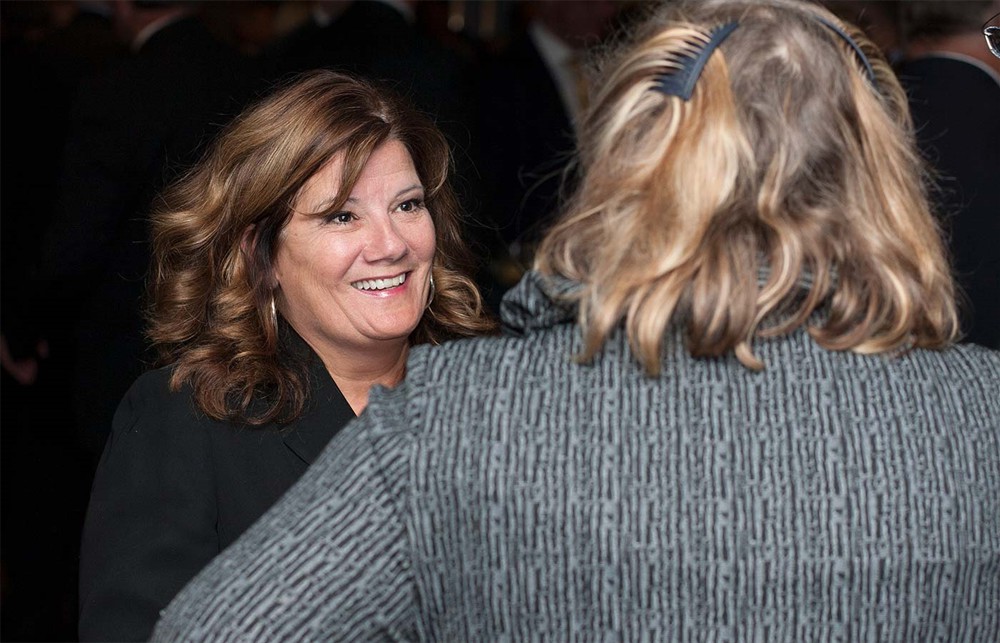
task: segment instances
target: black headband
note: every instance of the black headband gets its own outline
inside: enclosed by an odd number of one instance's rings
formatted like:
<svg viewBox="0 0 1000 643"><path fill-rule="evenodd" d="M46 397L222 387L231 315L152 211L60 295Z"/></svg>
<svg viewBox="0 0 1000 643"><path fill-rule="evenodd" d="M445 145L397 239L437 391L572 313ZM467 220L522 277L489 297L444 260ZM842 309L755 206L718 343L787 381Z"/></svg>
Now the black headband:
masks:
<svg viewBox="0 0 1000 643"><path fill-rule="evenodd" d="M682 63L679 68L670 70L659 77L655 86L656 90L667 95L676 96L685 101L690 100L696 83L711 55L737 27L739 23L734 21L725 24L713 30L708 40L695 54L681 56ZM874 88L878 87L874 70L864 52L854 39L837 25L819 16L815 16L817 21L832 31L848 44L864 67L868 78Z"/></svg>

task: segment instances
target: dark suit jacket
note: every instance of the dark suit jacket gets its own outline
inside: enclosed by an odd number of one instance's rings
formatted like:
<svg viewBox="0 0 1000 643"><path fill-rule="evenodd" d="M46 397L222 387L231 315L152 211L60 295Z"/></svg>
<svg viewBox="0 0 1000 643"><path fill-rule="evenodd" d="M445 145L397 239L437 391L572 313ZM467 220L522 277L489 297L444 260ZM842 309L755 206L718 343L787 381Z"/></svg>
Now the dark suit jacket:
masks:
<svg viewBox="0 0 1000 643"><path fill-rule="evenodd" d="M254 72L252 65L214 39L195 17L187 17L161 28L136 52L81 85L74 108L57 203L44 243L36 288L35 314L43 336L66 333L71 326L80 367L75 382L78 419L89 447L98 455L119 399L143 370L144 346L140 305L149 258L147 215L154 195L184 167L194 161L220 126L236 113L253 90Z"/></svg>
<svg viewBox="0 0 1000 643"><path fill-rule="evenodd" d="M268 54L275 75L282 77L294 72L325 68L349 72L386 84L424 110L448 133L452 134L457 120L467 118L465 87L467 70L463 62L425 35L398 10L382 2L365 0L354 2L328 25L322 27L310 22L273 48ZM463 139L469 139L467 130Z"/></svg>
<svg viewBox="0 0 1000 643"><path fill-rule="evenodd" d="M494 220L506 242L536 239L543 225L555 214L563 170L575 147L575 133L557 86L539 52L526 34L516 42L482 74L479 85L479 113L477 162L481 170L486 196L484 210Z"/></svg>
<svg viewBox="0 0 1000 643"><path fill-rule="evenodd" d="M82 540L80 583L80 635L82 640L121 641L147 640L160 612L179 590L211 560L256 521L302 475L333 435L355 415L318 358L305 348L310 358L311 395L305 411L296 422L280 430L277 426L249 427L211 420L195 408L189 387L177 392L168 391L169 367L146 373L135 382L120 405L94 483Z"/></svg>
<svg viewBox="0 0 1000 643"><path fill-rule="evenodd" d="M1000 117L1000 85L986 72L972 64L951 58L932 55L904 63L898 70L900 79L906 88L921 150L937 172L937 191L933 194L946 231L957 281L963 292L961 312L966 340L1000 350L1000 252L996 249L1000 238Z"/></svg>

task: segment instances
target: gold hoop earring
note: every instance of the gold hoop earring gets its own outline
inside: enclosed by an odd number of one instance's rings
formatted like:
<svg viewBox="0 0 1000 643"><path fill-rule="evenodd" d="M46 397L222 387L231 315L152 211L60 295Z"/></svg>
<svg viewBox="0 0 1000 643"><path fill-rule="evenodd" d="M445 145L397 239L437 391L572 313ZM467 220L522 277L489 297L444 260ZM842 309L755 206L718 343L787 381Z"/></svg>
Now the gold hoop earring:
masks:
<svg viewBox="0 0 1000 643"><path fill-rule="evenodd" d="M436 291L433 275L430 275L429 280L429 294L425 309L429 308L434 298Z"/></svg>
<svg viewBox="0 0 1000 643"><path fill-rule="evenodd" d="M275 329L277 329L278 323L277 313L276 309L275 296L272 290L270 301L270 307L271 321Z"/></svg>

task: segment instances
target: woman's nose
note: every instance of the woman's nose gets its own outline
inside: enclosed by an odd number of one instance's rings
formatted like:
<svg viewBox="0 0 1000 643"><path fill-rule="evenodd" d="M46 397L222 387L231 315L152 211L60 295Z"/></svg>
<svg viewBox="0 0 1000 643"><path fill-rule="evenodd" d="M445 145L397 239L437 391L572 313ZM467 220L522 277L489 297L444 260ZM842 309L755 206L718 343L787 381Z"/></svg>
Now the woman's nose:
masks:
<svg viewBox="0 0 1000 643"><path fill-rule="evenodd" d="M365 251L365 259L370 262L394 262L404 257L409 251L408 243L396 223L390 217L386 217L373 226L370 232L370 236Z"/></svg>

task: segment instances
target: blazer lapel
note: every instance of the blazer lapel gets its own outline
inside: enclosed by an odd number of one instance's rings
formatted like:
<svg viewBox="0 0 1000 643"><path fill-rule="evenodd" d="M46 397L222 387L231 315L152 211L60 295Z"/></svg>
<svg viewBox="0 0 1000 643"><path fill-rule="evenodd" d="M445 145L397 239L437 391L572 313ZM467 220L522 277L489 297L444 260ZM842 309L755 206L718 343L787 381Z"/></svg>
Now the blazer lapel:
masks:
<svg viewBox="0 0 1000 643"><path fill-rule="evenodd" d="M310 397L307 401L302 414L293 424L293 429L285 433L282 438L287 447L308 465L315 461L335 434L356 417L348 403L317 355L289 328L290 334L288 341L299 344L296 348L309 351Z"/></svg>

